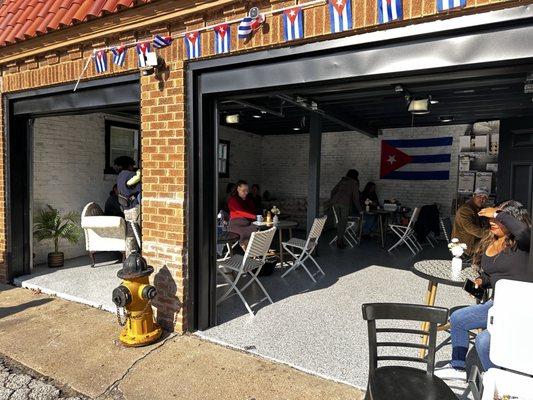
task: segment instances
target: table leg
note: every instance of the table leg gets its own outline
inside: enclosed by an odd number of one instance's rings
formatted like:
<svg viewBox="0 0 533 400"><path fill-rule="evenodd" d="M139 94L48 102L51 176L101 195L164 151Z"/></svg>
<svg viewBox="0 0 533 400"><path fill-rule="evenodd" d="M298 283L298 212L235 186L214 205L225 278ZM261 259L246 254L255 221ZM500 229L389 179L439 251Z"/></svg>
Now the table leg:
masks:
<svg viewBox="0 0 533 400"><path fill-rule="evenodd" d="M284 255L282 241L283 243L282 236L282 229L278 229L279 242L279 246L280 264L282 268L284 265Z"/></svg>
<svg viewBox="0 0 533 400"><path fill-rule="evenodd" d="M385 238L384 227L384 223L383 219L386 218L381 214L378 215L380 227L381 245L382 248L386 247L385 246Z"/></svg>
<svg viewBox="0 0 533 400"><path fill-rule="evenodd" d="M360 244L361 242L363 229L364 221L364 213L361 213L360 216L359 232L358 237L358 243Z"/></svg>
<svg viewBox="0 0 533 400"><path fill-rule="evenodd" d="M428 306L434 306L435 302L438 285L436 282L429 281L428 288L425 297L424 303ZM422 339L422 344L426 346L429 342L429 336L423 334ZM421 329L425 331L429 329L429 323L424 321L421 325ZM419 358L424 358L426 354L425 349L420 349L419 354Z"/></svg>

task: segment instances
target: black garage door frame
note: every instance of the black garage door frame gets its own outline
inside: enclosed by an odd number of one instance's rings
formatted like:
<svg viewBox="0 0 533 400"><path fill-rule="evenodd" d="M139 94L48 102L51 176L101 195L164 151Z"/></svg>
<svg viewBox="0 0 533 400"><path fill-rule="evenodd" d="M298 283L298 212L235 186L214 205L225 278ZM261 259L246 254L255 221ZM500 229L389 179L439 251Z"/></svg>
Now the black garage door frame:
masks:
<svg viewBox="0 0 533 400"><path fill-rule="evenodd" d="M5 171L6 231L7 253L5 258L7 262L7 277L9 281L18 276L31 273L32 222L30 218L32 214L30 200L32 196L32 137L33 119L38 116L51 115L65 115L100 110L110 107L140 105L140 92L139 73L92 80L80 83L76 92L73 92L74 84L69 84L5 94L3 98L4 102L4 115Z"/></svg>
<svg viewBox="0 0 533 400"><path fill-rule="evenodd" d="M221 96L266 92L278 93L304 85L331 84L343 89L349 88L358 89L397 83L401 76L401 83L480 77L508 72L527 71L533 59L533 50L527 43L533 43L533 7L524 6L430 22L301 45L188 63L186 73L188 129L189 136L188 147L188 263L189 267L188 306L188 330L202 330L216 324L216 237L215 220L217 199L216 154L218 120L217 101Z"/></svg>

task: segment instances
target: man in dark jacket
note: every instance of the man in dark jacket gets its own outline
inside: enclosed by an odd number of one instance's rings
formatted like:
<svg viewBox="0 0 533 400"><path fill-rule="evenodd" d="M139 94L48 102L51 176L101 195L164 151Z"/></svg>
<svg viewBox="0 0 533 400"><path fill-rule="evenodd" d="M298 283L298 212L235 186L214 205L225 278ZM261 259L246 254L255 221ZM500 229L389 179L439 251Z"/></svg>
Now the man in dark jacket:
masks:
<svg viewBox="0 0 533 400"><path fill-rule="evenodd" d="M485 188L479 188L475 190L472 198L460 207L457 211L454 221L452 232L452 238L458 238L460 243L464 243L468 246L465 252L467 255L472 256L475 252L476 248L480 241L485 235L488 232L486 224L478 214L488 200L489 194L488 190Z"/></svg>
<svg viewBox="0 0 533 400"><path fill-rule="evenodd" d="M358 213L362 212L359 196L359 190L358 171L354 169L350 169L348 172L333 189L331 192L331 204L334 208L338 218L337 231L337 246L342 249L346 246L344 242L344 236L350 211L351 205L354 204Z"/></svg>

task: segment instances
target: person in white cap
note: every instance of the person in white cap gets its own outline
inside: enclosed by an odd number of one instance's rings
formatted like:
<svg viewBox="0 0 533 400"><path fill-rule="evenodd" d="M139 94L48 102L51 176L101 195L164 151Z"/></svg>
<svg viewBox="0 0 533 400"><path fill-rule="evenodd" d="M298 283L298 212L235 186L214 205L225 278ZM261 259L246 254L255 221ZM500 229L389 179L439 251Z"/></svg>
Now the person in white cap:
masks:
<svg viewBox="0 0 533 400"><path fill-rule="evenodd" d="M485 188L477 188L473 194L473 197L459 208L455 216L452 232L452 238L458 238L460 243L465 243L467 246L465 253L470 256L474 254L481 239L485 236L488 231L488 227L486 223L478 214L484 207L489 197L489 191Z"/></svg>

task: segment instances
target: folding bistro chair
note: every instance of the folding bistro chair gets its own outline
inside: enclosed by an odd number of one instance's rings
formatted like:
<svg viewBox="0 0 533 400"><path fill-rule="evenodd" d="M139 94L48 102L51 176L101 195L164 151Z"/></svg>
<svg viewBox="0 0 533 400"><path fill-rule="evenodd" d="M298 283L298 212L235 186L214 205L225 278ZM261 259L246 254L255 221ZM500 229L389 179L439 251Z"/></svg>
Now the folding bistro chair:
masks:
<svg viewBox="0 0 533 400"><path fill-rule="evenodd" d="M323 275L325 274L318 263L311 255L314 250L317 246L320 237L326 222L327 216L316 218L315 219L308 236L306 240L296 238L292 238L288 241L282 243L283 247L294 259L294 263L282 276L283 279L286 275L300 266L305 270L312 280L316 283L316 280L305 264L305 261L309 259L315 264L319 272Z"/></svg>
<svg viewBox="0 0 533 400"><path fill-rule="evenodd" d="M360 220L358 218L348 221L344 235L344 238L352 248L358 244L358 237L357 230L358 224ZM336 206L332 206L335 222L335 226L337 226L339 222L335 207ZM338 236L336 235L329 243L330 246L337 240Z"/></svg>
<svg viewBox="0 0 533 400"><path fill-rule="evenodd" d="M420 305L389 303L362 304L363 318L368 322L369 354L369 374L367 390L365 400L388 400L392 399L401 400L425 400L457 400L457 396L443 380L434 375L434 371L437 331L437 325L445 323L448 318L448 310L445 308ZM376 327L376 322L381 320L392 320L429 322L428 330L419 330L395 327L389 328ZM384 333L393 334L397 334L418 336L424 334L429 336L429 341L427 345L412 342L387 341L377 337ZM390 347L427 350L428 354L425 358L411 356L396 352L389 356L384 350ZM405 366L391 365L378 367L379 361L400 361L426 363L426 370Z"/></svg>
<svg viewBox="0 0 533 400"><path fill-rule="evenodd" d="M414 229L413 228L416 221L420 212L420 208L416 207L414 210L407 226L391 224L389 224L390 229L397 235L399 239L393 246L388 249L388 252L390 252L403 244L407 245L411 252L415 255L422 250L422 247L416 238Z"/></svg>
<svg viewBox="0 0 533 400"><path fill-rule="evenodd" d="M229 290L217 301L217 305L228 298L233 290L239 297L252 317L254 314L251 307L255 306L265 300L268 300L272 305L273 301L259 280L258 275L265 263L265 260L274 236L276 228L274 227L264 231L253 232L244 255L233 255L226 259L217 261L218 270L227 269L237 272L236 276L233 281L225 274L221 272L221 274L230 286ZM246 289L254 282L256 282L265 295L265 297L253 305L249 305L242 293ZM241 277L246 274L250 274L250 279L240 290L237 285Z"/></svg>

